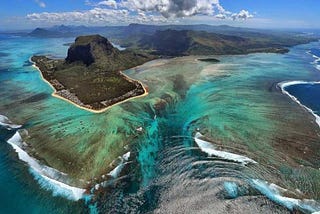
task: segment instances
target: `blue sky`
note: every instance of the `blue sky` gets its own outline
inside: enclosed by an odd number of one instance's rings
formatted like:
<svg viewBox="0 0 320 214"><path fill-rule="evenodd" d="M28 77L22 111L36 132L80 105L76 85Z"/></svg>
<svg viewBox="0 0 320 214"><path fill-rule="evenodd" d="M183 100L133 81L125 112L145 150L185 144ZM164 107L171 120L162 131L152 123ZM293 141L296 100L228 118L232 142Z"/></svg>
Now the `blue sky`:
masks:
<svg viewBox="0 0 320 214"><path fill-rule="evenodd" d="M150 24L167 24L171 23L182 24L195 24L199 23L216 25L227 24L235 26L267 28L320 28L320 1L318 0L60 0L1 0L0 5L0 30L15 29L25 29L37 27L45 27L62 24L71 25L125 25L132 22Z"/></svg>

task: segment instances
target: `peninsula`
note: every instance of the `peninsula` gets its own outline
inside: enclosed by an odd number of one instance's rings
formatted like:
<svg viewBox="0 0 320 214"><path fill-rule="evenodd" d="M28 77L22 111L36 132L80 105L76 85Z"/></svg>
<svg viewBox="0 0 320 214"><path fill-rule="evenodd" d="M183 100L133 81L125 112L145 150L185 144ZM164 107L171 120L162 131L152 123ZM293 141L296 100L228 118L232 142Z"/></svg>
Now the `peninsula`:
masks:
<svg viewBox="0 0 320 214"><path fill-rule="evenodd" d="M70 46L66 59L51 59L45 56L34 56L30 59L41 72L42 76L54 89L54 96L67 100L79 107L97 113L102 112L112 105L119 103L131 98L142 96L147 94L145 87L138 81L132 79L120 72L140 65L148 61L155 59L156 57L145 52L129 50L125 50L121 51L116 48L105 38L99 35L90 35L77 37L74 43Z"/></svg>

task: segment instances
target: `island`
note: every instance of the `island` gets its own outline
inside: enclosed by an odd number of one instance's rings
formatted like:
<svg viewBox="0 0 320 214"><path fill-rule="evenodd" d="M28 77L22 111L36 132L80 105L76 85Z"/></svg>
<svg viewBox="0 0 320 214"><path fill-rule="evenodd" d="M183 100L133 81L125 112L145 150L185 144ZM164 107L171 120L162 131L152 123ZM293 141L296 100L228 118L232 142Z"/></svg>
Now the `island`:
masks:
<svg viewBox="0 0 320 214"><path fill-rule="evenodd" d="M206 62L213 63L219 63L220 61L220 60L213 58L199 58L198 61Z"/></svg>
<svg viewBox="0 0 320 214"><path fill-rule="evenodd" d="M81 108L97 113L105 111L108 107L132 98L143 96L147 94L147 90L141 82L132 79L125 75L121 71L135 67L158 57L142 51L135 50L125 50L121 51L116 48L105 38L99 35L91 35L87 36L80 36L76 38L74 43L69 47L66 59L51 59L45 56L34 56L30 59L40 71L42 76L54 89L53 95L70 102Z"/></svg>

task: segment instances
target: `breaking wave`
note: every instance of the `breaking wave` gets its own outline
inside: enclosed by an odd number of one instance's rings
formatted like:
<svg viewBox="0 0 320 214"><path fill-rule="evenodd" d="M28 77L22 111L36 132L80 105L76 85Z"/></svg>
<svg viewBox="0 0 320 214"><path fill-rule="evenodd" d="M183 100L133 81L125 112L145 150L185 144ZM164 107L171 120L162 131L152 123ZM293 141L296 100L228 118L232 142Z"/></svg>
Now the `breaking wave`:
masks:
<svg viewBox="0 0 320 214"><path fill-rule="evenodd" d="M224 151L216 150L215 146L211 143L201 139L202 135L200 132L197 132L194 138L195 141L201 150L211 156L215 156L223 159L232 161L240 163L244 165L248 164L249 163L257 163L257 162L245 156L240 155Z"/></svg>
<svg viewBox="0 0 320 214"><path fill-rule="evenodd" d="M130 152L128 152L124 154L121 158L120 164L107 174L114 178L117 178L120 174L123 168L130 157Z"/></svg>
<svg viewBox="0 0 320 214"><path fill-rule="evenodd" d="M316 69L320 71L320 64L319 66L320 60L320 56L316 55L319 53L315 53L315 50L311 50L306 53L310 54L315 60L310 64L313 64L316 68Z"/></svg>
<svg viewBox="0 0 320 214"><path fill-rule="evenodd" d="M21 128L21 125L19 125L15 124L9 120L10 119L3 115L0 115L0 126L2 126L7 129L9 130Z"/></svg>
<svg viewBox="0 0 320 214"><path fill-rule="evenodd" d="M305 211L313 213L316 212L320 211L320 204L317 202L313 200L309 199L299 199L283 196L282 194L287 192L289 191L285 189L280 187L275 184L266 182L266 181L261 180L257 179L251 179L250 184L256 189L268 198L273 201L283 206L287 207L291 211L296 208L299 208Z"/></svg>
<svg viewBox="0 0 320 214"><path fill-rule="evenodd" d="M119 156L120 162L116 167L107 174L109 176L113 179L111 180L107 180L97 184L94 187L95 190L97 190L101 187L106 187L114 181L114 179L118 178L121 172L125 166L127 164L131 154L131 152L128 152L121 156ZM102 178L106 178L105 174L104 176L103 174Z"/></svg>

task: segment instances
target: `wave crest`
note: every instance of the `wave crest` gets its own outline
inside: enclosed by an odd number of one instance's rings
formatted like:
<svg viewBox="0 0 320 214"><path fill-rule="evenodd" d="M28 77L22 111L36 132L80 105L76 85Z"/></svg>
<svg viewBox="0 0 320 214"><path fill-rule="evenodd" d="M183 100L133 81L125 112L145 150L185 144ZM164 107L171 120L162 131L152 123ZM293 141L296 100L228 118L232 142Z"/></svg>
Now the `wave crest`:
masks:
<svg viewBox="0 0 320 214"><path fill-rule="evenodd" d="M14 124L14 123L9 120L9 118L3 115L0 115L0 126L2 126L7 129L9 130L21 128L21 125Z"/></svg>
<svg viewBox="0 0 320 214"><path fill-rule="evenodd" d="M313 213L319 211L320 211L320 204L314 200L308 199L299 199L288 197L281 195L284 193L289 191L285 189L280 187L275 184L266 182L266 181L261 180L257 179L251 179L251 180L250 184L256 189L263 194L268 198L273 201L281 205L286 207L290 210L292 210L295 208L299 208L306 211Z"/></svg>
<svg viewBox="0 0 320 214"><path fill-rule="evenodd" d="M195 141L201 150L202 151L206 153L210 156L214 156L222 158L226 160L228 160L240 163L244 165L248 164L249 163L257 163L257 162L245 156L240 155L228 152L217 150L213 144L204 140L200 139L203 135L199 132L197 132L194 138Z"/></svg>

